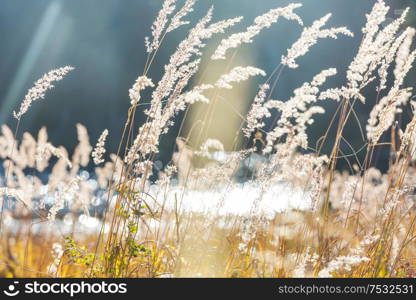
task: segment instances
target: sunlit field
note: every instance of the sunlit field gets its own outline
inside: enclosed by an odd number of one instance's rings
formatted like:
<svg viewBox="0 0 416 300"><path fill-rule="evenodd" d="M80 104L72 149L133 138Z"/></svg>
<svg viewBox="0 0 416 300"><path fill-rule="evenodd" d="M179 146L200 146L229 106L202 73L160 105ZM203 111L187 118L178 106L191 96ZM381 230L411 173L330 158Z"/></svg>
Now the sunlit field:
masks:
<svg viewBox="0 0 416 300"><path fill-rule="evenodd" d="M412 88L406 86L406 78L416 58L413 42L416 30L406 25L406 19L416 13L408 9L390 19L390 8L381 0L375 1L371 11L360 11L367 19L358 33L344 27L330 27L338 16L323 13L321 18L311 22L303 21L303 5L295 3L274 8L241 25L244 16L221 20L217 19L215 7L201 13L195 5L196 0L165 0L153 23L143 30L150 33L144 42L145 67L137 70L137 80L128 92L131 106L126 113L122 132L113 132L103 128L99 140L91 140L86 126L67 127L65 134L76 130L78 138L71 150L52 143L44 126L36 135L26 132L25 119L33 106L48 106L48 94L64 86L66 78L75 77L82 66L66 66L52 70L35 82L10 117L15 119L14 126L1 126L0 157L2 161L0 235L0 277L146 277L153 278L188 277L414 277L416 270L415 188L416 184L416 119ZM276 99L275 92L287 72L296 72L303 57L313 60L312 48L324 41L331 45L354 36L362 41L358 48L350 49L352 60L347 69L325 68L314 70L315 75L293 90L289 99ZM279 26L279 22L288 22L302 33L284 53L275 52L280 61L271 73L244 63L239 51L253 46L257 37ZM208 128L217 124L213 111L215 105L229 105L233 95L250 103L245 114L229 109L219 128L231 137L227 142L211 136ZM174 126L187 127L187 134L177 136L169 165L164 165L155 157L165 150L161 140ZM328 127L313 127L321 138L312 142L309 134L314 121L328 114ZM160 59L165 62L162 78L154 78L152 71ZM170 34L177 30L183 33L182 40L172 49ZM119 143L117 153L111 153L105 145L110 137ZM348 140L345 130L354 133L362 143L358 148ZM356 115L364 107L370 111L364 125ZM332 76L342 76L343 86L329 85ZM380 151L389 152L383 168L379 168ZM222 73L214 78L208 68L214 63ZM254 96L244 91L242 85L253 85L257 92ZM188 20L195 12L204 16L195 23ZM323 103L334 103L337 109L326 112ZM169 57L161 57L167 44L173 51ZM194 121L185 124L178 116L184 114ZM91 111L90 118L103 118ZM230 125L237 118L237 126Z"/></svg>

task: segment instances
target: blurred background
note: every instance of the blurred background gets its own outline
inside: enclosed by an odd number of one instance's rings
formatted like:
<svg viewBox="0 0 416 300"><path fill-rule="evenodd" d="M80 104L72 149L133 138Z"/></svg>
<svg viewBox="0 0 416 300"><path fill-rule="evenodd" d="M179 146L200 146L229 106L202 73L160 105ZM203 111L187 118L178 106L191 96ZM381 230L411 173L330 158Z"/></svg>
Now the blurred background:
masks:
<svg viewBox="0 0 416 300"><path fill-rule="evenodd" d="M150 27L162 4L163 0L35 0L1 0L0 5L0 124L6 123L14 128L16 122L12 118L12 111L18 108L26 92L36 80L49 70L69 64L77 68L62 81L57 83L55 89L48 91L46 99L35 103L22 120L22 130L36 134L43 125L47 127L51 143L73 149L77 141L75 124L80 123L88 127L92 145L105 127L110 131L108 148L115 153L129 104L128 90L143 70L146 58L144 43L145 36L150 35ZM353 38L342 37L337 40L328 39L322 40L305 56L299 59L299 69L285 69L273 94L273 99L288 99L294 89L323 69L335 66L340 73L329 81L327 86L337 87L344 84L346 67L355 55L361 38L361 28L365 22L365 14L369 12L376 0L305 0L300 2L305 5L296 11L303 19L306 26L329 12L333 14L327 26L346 26L357 35ZM235 65L255 65L270 74L279 63L281 56L299 36L302 28L293 22L282 20L255 38L255 43L241 47ZM204 128L206 136L219 139L229 148L241 121L237 112L245 114L262 79L255 79L246 84L239 85L235 92L224 94L227 104L217 104L212 110L214 122L208 128ZM191 19L196 20L204 14L210 5L214 5L214 21L242 15L245 20L229 32L243 31L252 22L254 18L272 8L284 6L292 1L280 0L199 0ZM175 126L163 140L159 160L165 163L169 160L177 135L186 136L193 130L196 122L207 112L207 107L197 106L187 114L184 126L179 127L184 114L179 115ZM169 36L154 64L149 76L156 82L161 77L163 66L178 43L184 38L189 26L185 26ZM328 114L320 117L310 129L311 145L324 133L337 103L324 102ZM389 18L397 17L406 6L413 8L406 25L416 26L416 1L407 0L386 0L391 7ZM204 63L208 75L204 77L207 81L214 80L224 69L224 62L213 63L206 59ZM364 127L375 98L374 92L368 91L369 103L357 107L357 114ZM358 148L364 144L356 126L350 126L345 134L353 146ZM224 35L220 36L207 46L207 58ZM415 72L407 78L407 86L414 86ZM379 159L382 163L385 154L381 153Z"/></svg>

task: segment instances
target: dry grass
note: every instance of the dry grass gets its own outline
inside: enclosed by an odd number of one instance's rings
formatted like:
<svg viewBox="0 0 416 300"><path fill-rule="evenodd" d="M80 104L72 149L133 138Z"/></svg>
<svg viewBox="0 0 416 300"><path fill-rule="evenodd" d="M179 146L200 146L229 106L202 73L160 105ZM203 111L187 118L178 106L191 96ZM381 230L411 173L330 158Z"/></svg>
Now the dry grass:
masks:
<svg viewBox="0 0 416 300"><path fill-rule="evenodd" d="M190 87L189 82L199 71L201 53L207 40L240 22L241 17L211 24L212 9L194 26L171 57L159 82L155 83L147 77L166 35L178 27L186 25L183 20L192 10L195 1L187 0L182 9L176 8L177 0L167 0L152 27L152 37L147 41L148 59L143 71L130 91L131 104L117 154L105 155L105 137L100 138L94 151L90 144L87 128L77 125L79 143L70 158L67 150L48 143L46 129L42 129L36 138L25 132L21 142L16 140L24 115L33 101L43 97L52 82L60 80L72 68L68 67L47 73L29 92L16 116L18 120L15 133L3 125L0 140L0 156L4 161L5 170L2 194L0 253L0 277L337 277L413 277L416 269L415 224L415 118L401 129L394 120L404 110L410 110L412 89L401 87L416 55L411 49L414 29L402 29L407 12L387 26L381 26L388 11L383 1L378 1L367 18L362 43L347 72L345 86L327 90L321 89L327 78L336 74L336 69L324 70L293 92L294 96L286 101L272 100L273 92L286 68L297 68L296 59L304 55L320 39L353 35L346 27L325 29L329 14L305 28L300 38L289 50L261 87L247 116L240 115L241 125L230 150L226 152L222 143L206 135L213 122L213 106L225 100L221 93L254 76L266 76L265 71L252 67L233 67L233 61L238 54L236 48L247 43L282 17L304 25L296 11L301 10L300 5L294 4L267 12L246 29L223 40L211 59L217 60L229 57L222 76L214 83L203 83ZM177 138L177 149L170 164L162 168L155 160L161 137L168 132L179 111L187 111L197 101L209 106L202 116L197 116L188 136ZM344 129L357 117L355 112L362 104L373 107L366 129L358 123L356 130L363 135L363 146L345 153ZM316 115L326 113L319 103L325 99L338 101L338 109L315 147L310 144L306 131ZM383 174L372 166L380 146L390 150L389 170ZM283 198L298 208L264 210L264 205ZM243 213L224 209L235 200L251 204ZM207 197L215 204L191 209L188 205ZM378 85L373 97L363 98L361 91L372 84ZM147 106L143 125L137 126L139 104ZM337 167L340 160L347 160L350 172L340 172ZM97 167L90 175L87 170L92 152ZM144 89L154 89L149 99L142 99ZM321 151L331 141L331 151L326 154ZM244 138L244 147L237 148L239 138ZM391 135L390 142L380 142L385 135ZM362 161L357 155L360 151L367 153ZM395 82L385 80L391 72ZM151 175L158 175L158 181L152 182ZM273 125L269 131L263 122Z"/></svg>

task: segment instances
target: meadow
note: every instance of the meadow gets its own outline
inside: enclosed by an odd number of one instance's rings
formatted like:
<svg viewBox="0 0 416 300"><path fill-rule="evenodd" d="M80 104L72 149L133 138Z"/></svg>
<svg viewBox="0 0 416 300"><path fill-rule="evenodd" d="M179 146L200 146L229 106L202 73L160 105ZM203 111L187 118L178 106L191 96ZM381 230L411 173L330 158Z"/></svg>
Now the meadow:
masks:
<svg viewBox="0 0 416 300"><path fill-rule="evenodd" d="M0 189L1 199L0 234L0 277L144 277L157 278L180 277L414 277L416 270L416 212L415 208L416 166L416 117L412 89L403 85L416 57L413 45L416 29L405 26L407 16L415 13L407 9L393 20L387 18L390 9L383 0L378 0L367 14L361 32L351 32L347 27L328 27L329 20L337 17L327 14L307 25L302 19L302 5L295 3L269 10L251 21L251 26L229 32L243 20L243 16L214 22L215 8L210 9L193 25L186 19L194 11L196 0L165 0L151 27L151 33L144 43L147 61L128 93L131 101L122 132L118 133L104 129L98 141L90 141L87 127L77 124L78 143L73 150L49 142L47 128L42 128L36 136L24 131L24 120L32 105L48 105L48 91L65 84L65 76L75 76L80 67L65 66L48 72L31 87L13 115L16 121L14 128L1 126L0 151L3 167ZM178 121L177 116L196 105L206 105L195 122L195 128L213 123L212 103L227 102L224 92L239 89L241 82L260 77L262 81L246 115L239 115L240 125L231 148L209 135L207 130L190 130L189 135L176 137L175 151L168 165L162 166L155 158L163 148L160 141ZM285 71L299 68L298 60L323 39L347 39L360 35L361 43L347 70L324 69L294 90L290 99L274 100L274 94ZM241 48L249 47L263 31L273 30L283 19L303 28L297 41L281 55L281 63L269 74L258 67L234 64ZM185 35L167 61L161 78L157 81L149 76L169 33L186 27ZM337 108L327 128L322 128L317 143L310 142L308 128L325 113L323 102L336 102ZM213 81L207 79L203 67L206 60L222 64L223 74ZM388 170L379 170L375 162L380 149L389 150ZM361 148L352 146L343 133L352 126L362 140ZM365 127L358 121L356 112L361 106L372 107ZM344 76L344 85L324 88L329 78L338 74ZM106 142L110 136L119 140L118 153L107 153ZM206 44L216 36L222 37L214 49L207 50ZM404 114L412 116L408 122L399 122ZM143 106L147 109L142 113L137 109Z"/></svg>

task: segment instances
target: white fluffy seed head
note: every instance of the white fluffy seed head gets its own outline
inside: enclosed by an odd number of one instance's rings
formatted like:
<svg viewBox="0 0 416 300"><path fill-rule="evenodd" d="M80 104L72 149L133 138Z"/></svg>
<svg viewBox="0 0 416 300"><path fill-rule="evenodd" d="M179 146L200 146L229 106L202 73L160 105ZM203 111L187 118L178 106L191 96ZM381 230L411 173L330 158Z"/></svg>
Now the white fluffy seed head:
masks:
<svg viewBox="0 0 416 300"><path fill-rule="evenodd" d="M50 89L54 88L53 82L62 80L65 75L75 68L70 66L66 66L61 68L55 69L43 75L43 77L36 81L34 85L27 93L22 103L18 112L13 111L13 115L16 119L20 120L23 115L27 112L33 101L45 98L45 92Z"/></svg>
<svg viewBox="0 0 416 300"><path fill-rule="evenodd" d="M253 24L246 29L246 31L234 34L225 39L223 39L211 58L212 60L226 59L226 54L228 50L238 48L241 44L252 43L252 39L262 31L263 29L268 28L274 23L276 23L280 16L288 20L294 20L302 25L303 23L301 19L298 15L293 12L293 10L302 6L302 4L289 4L288 6L281 8L273 9L260 16L255 19Z"/></svg>
<svg viewBox="0 0 416 300"><path fill-rule="evenodd" d="M96 145L92 153L92 157L93 159L95 164L98 165L103 162L104 162L103 155L104 155L106 151L105 147L105 143L109 132L108 133L108 129L105 129L100 136Z"/></svg>

